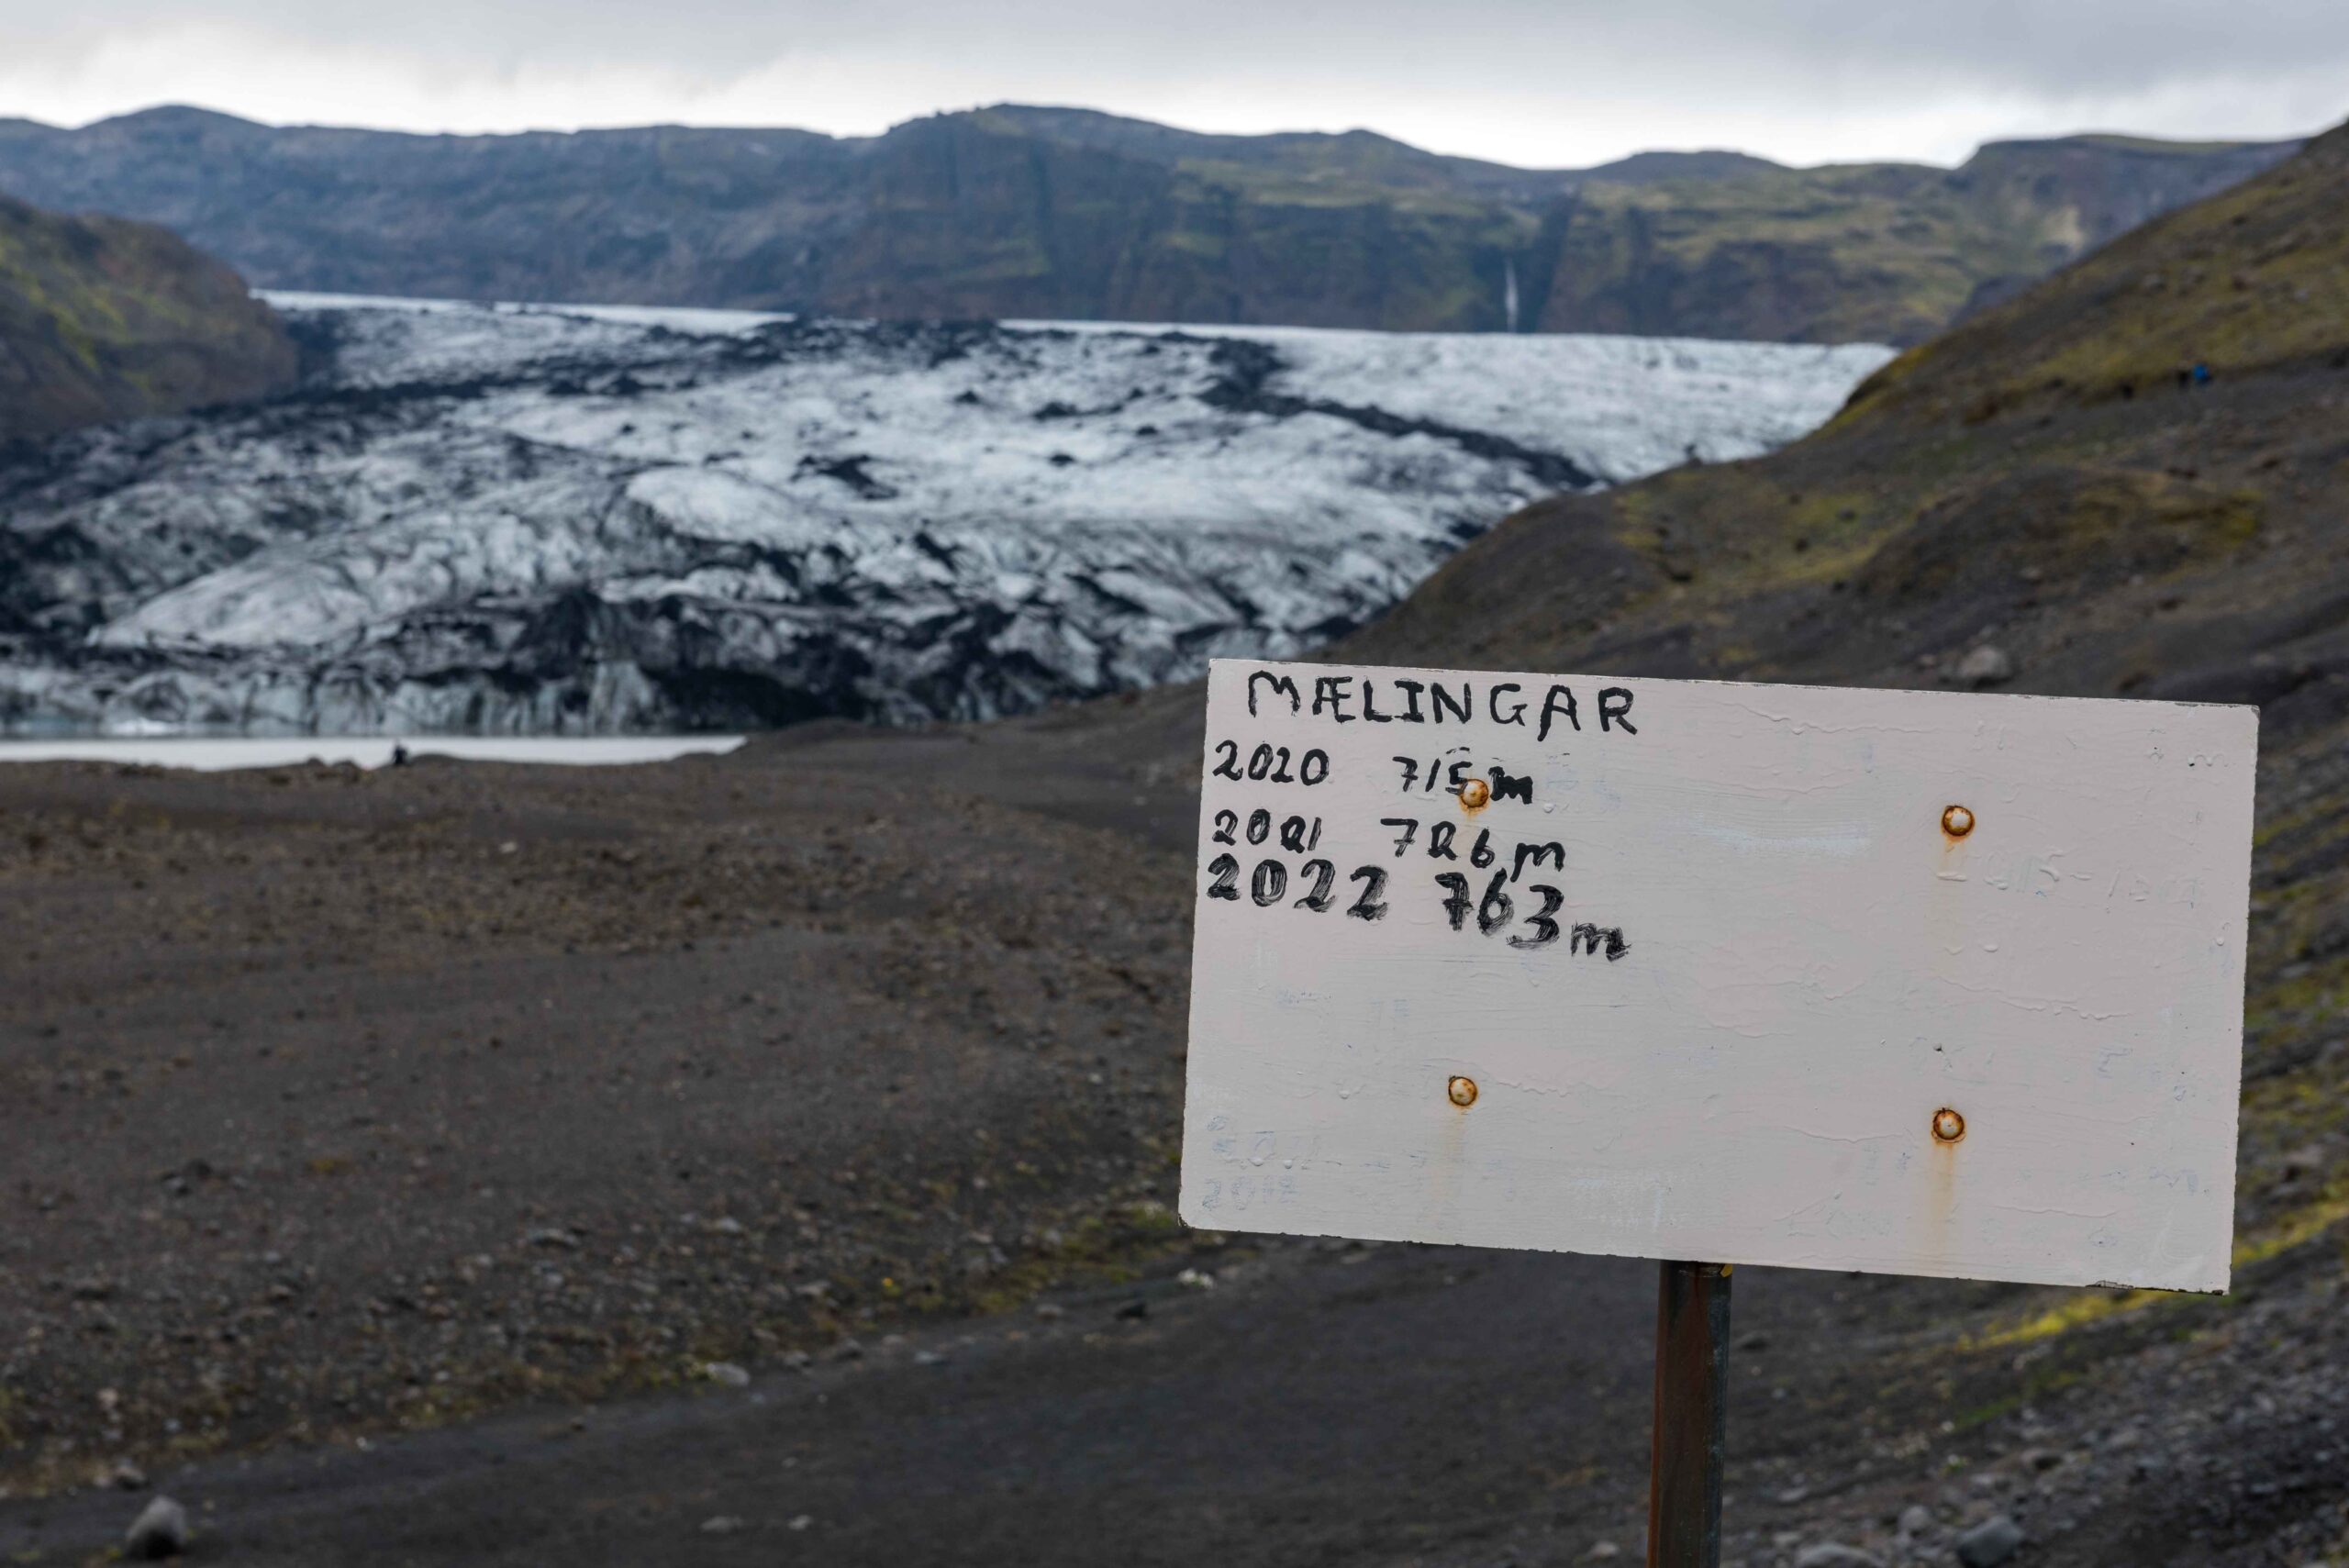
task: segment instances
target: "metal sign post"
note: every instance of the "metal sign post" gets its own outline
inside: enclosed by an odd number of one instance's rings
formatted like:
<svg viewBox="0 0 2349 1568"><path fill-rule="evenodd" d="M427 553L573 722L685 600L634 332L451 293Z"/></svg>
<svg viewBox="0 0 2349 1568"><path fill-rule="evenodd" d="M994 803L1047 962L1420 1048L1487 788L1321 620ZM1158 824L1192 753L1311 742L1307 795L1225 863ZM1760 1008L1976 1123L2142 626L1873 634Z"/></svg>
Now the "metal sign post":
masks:
<svg viewBox="0 0 2349 1568"><path fill-rule="evenodd" d="M1666 1261L1661 1267L1655 1365L1648 1545L1650 1568L1719 1568L1721 1494L1725 1448L1726 1378L1731 1292L1731 1265Z"/></svg>
<svg viewBox="0 0 2349 1568"><path fill-rule="evenodd" d="M1199 1228L1702 1260L1664 1264L1659 1307L1650 1562L1682 1568L1717 1562L1731 1263L2051 1283L2222 1291L2230 1268L2256 712L2197 705L1222 661L1209 674L1180 1208Z"/></svg>

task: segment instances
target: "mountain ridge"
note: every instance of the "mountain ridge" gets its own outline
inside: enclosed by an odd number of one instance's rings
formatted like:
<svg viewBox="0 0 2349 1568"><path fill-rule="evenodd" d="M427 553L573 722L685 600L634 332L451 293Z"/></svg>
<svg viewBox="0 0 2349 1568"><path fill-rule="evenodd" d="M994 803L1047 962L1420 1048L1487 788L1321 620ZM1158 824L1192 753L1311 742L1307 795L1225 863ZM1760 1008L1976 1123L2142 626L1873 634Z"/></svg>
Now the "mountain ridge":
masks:
<svg viewBox="0 0 2349 1568"><path fill-rule="evenodd" d="M900 318L1026 317L1451 330L1589 331L1783 341L1914 341L2153 216L2265 169L2298 143L2165 144L2095 136L1990 142L1957 170L1891 162L1791 168L1733 151L1646 152L1586 170L1538 170L1431 152L1369 130L1216 136L1085 109L1008 104L907 120L875 137L837 138L790 128L647 127L465 136L265 125L189 106L163 106L72 128L0 120L0 186L53 206L111 210L169 225L273 288L439 297L705 306Z"/></svg>

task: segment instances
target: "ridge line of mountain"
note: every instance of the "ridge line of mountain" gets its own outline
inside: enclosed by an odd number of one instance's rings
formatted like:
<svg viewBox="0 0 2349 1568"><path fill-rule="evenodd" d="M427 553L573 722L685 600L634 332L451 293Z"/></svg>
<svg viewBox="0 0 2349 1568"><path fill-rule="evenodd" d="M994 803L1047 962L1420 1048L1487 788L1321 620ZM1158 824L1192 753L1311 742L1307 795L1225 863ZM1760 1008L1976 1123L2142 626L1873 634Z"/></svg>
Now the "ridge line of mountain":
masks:
<svg viewBox="0 0 2349 1568"><path fill-rule="evenodd" d="M267 286L337 293L733 306L896 318L1022 317L1478 331L1588 331L1782 341L1916 341L2140 223L2267 168L2299 143L2168 144L2109 135L1987 142L1958 169L1894 162L1791 168L1734 151L1645 152L1590 169L1540 171L1430 152L1371 131L1214 136L1087 110L1001 105L907 121L875 137L839 138L788 128L662 127L464 136L267 125L186 106L145 110L73 128L0 120L0 188L54 207L116 212L168 225Z"/></svg>

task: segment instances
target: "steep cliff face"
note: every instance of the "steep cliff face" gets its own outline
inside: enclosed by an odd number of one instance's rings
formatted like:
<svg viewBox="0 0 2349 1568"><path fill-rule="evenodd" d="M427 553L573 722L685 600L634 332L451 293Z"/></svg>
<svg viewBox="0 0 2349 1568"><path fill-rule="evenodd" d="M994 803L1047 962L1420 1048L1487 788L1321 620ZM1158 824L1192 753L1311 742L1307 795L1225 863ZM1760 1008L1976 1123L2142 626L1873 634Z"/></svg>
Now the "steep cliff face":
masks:
<svg viewBox="0 0 2349 1568"><path fill-rule="evenodd" d="M297 353L270 309L251 298L236 274L160 228L116 218L61 217L0 196L0 441L47 435L82 425L248 397L291 384Z"/></svg>
<svg viewBox="0 0 2349 1568"><path fill-rule="evenodd" d="M1791 170L1767 167L1630 182L1593 178L1545 215L1540 326L1543 330L1728 333L1765 339L1920 341L1967 312L2009 294L2154 217L2230 186L2266 168L2289 150L2288 145L2181 145L2106 137L1989 143L1957 171L1893 164Z"/></svg>
<svg viewBox="0 0 2349 1568"><path fill-rule="evenodd" d="M1005 106L909 122L879 138L838 139L795 131L667 128L499 137L422 137L312 128L272 128L187 108L150 111L73 130L0 122L0 182L57 205L122 210L174 226L272 286L439 296L712 305L896 317L1019 317L1468 330L1590 330L1790 340L1912 340L2134 223L2238 180L2288 152L2288 145L2178 146L2102 138L1993 145L1959 171L1886 164L1796 171L1733 153L1645 154L1596 170L1541 172L1440 156L1374 134L1208 137L1085 111Z"/></svg>

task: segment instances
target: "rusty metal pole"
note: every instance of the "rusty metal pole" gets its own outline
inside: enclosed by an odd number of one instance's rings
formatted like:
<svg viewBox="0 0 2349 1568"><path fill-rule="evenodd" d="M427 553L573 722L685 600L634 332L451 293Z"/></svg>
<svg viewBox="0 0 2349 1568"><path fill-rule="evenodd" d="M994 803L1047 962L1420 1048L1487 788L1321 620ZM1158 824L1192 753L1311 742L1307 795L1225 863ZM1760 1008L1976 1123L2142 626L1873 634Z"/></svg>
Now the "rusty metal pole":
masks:
<svg viewBox="0 0 2349 1568"><path fill-rule="evenodd" d="M1650 1568L1718 1568L1720 1552L1720 1507L1724 1453L1727 1358L1731 1300L1731 1265L1667 1261L1661 1265L1647 1562Z"/></svg>

